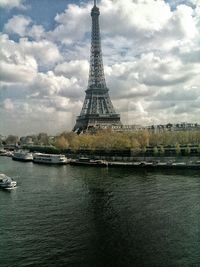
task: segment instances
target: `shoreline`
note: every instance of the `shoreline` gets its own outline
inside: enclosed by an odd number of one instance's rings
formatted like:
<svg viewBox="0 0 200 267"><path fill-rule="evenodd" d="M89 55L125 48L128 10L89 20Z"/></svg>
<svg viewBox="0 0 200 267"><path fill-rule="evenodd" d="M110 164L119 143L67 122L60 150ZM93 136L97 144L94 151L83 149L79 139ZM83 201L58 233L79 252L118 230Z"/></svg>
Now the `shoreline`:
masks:
<svg viewBox="0 0 200 267"><path fill-rule="evenodd" d="M152 157L147 158L137 158L130 160L131 159L125 161L115 160L115 161L103 159L92 159L88 156L88 160L83 162L78 158L73 159L71 158L67 158L67 162L63 164L47 163L42 163L43 164L51 166L57 166L66 165L68 164L72 166L79 166L96 167L119 168L125 168L155 170L162 170L168 169L166 170L173 169L171 170L182 169L199 170L200 168L200 158L198 157L192 158L194 157L187 157L184 161L182 157L177 159L173 158L158 158L158 157L153 159ZM36 164L34 161L18 159L13 159L12 157L12 160L17 161L24 163L32 162ZM1 155L1 157L7 157L9 156Z"/></svg>

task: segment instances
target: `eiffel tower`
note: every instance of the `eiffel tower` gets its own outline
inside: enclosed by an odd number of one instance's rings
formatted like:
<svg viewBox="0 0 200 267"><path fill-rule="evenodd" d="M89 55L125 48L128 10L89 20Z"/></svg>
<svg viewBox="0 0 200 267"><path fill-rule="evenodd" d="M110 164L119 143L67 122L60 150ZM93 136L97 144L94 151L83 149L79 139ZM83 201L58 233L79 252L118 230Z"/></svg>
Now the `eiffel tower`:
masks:
<svg viewBox="0 0 200 267"><path fill-rule="evenodd" d="M120 115L116 113L113 106L108 92L109 90L106 85L104 73L102 54L101 47L100 29L99 24L99 18L100 12L97 6L96 0L94 0L94 5L91 11L92 23L91 45L90 62L90 69L89 76L88 85L84 102L80 115L77 117L75 127L74 125L73 131L78 133L85 132L89 131L95 128L108 127L116 126L122 125L120 121Z"/></svg>

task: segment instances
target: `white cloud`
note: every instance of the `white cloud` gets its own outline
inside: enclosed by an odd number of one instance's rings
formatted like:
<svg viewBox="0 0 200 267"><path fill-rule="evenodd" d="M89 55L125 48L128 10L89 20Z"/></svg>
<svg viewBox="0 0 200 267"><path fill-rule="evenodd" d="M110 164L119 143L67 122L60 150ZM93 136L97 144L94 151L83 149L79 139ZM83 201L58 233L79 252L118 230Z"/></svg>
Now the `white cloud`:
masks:
<svg viewBox="0 0 200 267"><path fill-rule="evenodd" d="M43 35L44 37L45 32L44 27L41 25L33 25L29 30L27 34L29 35L27 36L29 36L35 39L35 40L39 40L42 39Z"/></svg>
<svg viewBox="0 0 200 267"><path fill-rule="evenodd" d="M68 78L75 78L79 80L79 84L83 85L82 86L82 87L86 87L87 85L86 83L89 71L89 65L88 61L84 60L72 60L74 61L66 62L62 63L57 65L55 68L55 73L58 75L62 75Z"/></svg>
<svg viewBox="0 0 200 267"><path fill-rule="evenodd" d="M15 34L19 35L21 37L30 37L36 40L40 40L44 37L45 39L45 30L43 26L41 25L34 25L32 20L28 17L21 15L15 15L10 19L9 19L7 23L4 26L4 32L10 35Z"/></svg>
<svg viewBox="0 0 200 267"><path fill-rule="evenodd" d="M31 22L31 19L27 17L20 15L16 16L14 16L6 23L4 27L4 31L10 34L17 34L21 36L25 36L27 32L27 29Z"/></svg>
<svg viewBox="0 0 200 267"><path fill-rule="evenodd" d="M23 5L22 5L24 1L25 0L0 0L0 7L5 8L9 8L18 7L23 8Z"/></svg>
<svg viewBox="0 0 200 267"><path fill-rule="evenodd" d="M4 35L0 37L1 46L0 50L1 66L0 64L1 70L0 77L3 82L6 83L15 83L24 82L26 83L32 81L37 72L37 63L35 59L32 55L28 54L24 54L24 52L16 42L10 41L6 35Z"/></svg>
<svg viewBox="0 0 200 267"><path fill-rule="evenodd" d="M12 99L5 99L4 102L4 108L7 110L13 110L14 109L14 105L12 101L10 100Z"/></svg>
<svg viewBox="0 0 200 267"><path fill-rule="evenodd" d="M181 38L190 39L188 40L195 38L195 37L198 32L195 21L193 15L193 10L192 8L185 5L181 5L177 7L176 11L174 11L173 17L171 23L171 31L172 29L172 28L177 29L179 29L179 33Z"/></svg>
<svg viewBox="0 0 200 267"><path fill-rule="evenodd" d="M44 96L42 97L51 96L55 96L62 95L70 97L74 96L73 95L73 93L77 88L80 89L76 78L71 78L69 79L63 76L57 76L51 71L50 71L46 73L38 73L37 77L36 78L31 85L31 87L34 92L38 92L39 96Z"/></svg>
<svg viewBox="0 0 200 267"><path fill-rule="evenodd" d="M144 31L150 31L150 35L154 31L158 31L162 29L170 19L172 15L170 8L168 4L161 0L155 1L151 0L145 1L138 1L126 0L122 1L118 0L114 1L108 0L102 0L102 25L106 26L111 23L109 18L111 15L113 23L108 27L111 28L113 33L115 34L120 32L124 34L136 33L139 34Z"/></svg>
<svg viewBox="0 0 200 267"><path fill-rule="evenodd" d="M12 80L11 76L18 81L23 80L28 81L33 78L37 71L37 67L46 68L46 69L51 68L58 62L63 59L57 46L53 43L47 40L35 41L30 41L26 38L20 38L19 42L15 42L9 39L7 35L2 35L0 38L1 46L0 48L1 66L2 69L1 76L3 80L7 80L11 79Z"/></svg>
<svg viewBox="0 0 200 267"><path fill-rule="evenodd" d="M59 25L52 31L48 33L49 38L53 38L53 40L58 40L65 44L70 44L74 41L76 40L80 40L84 37L86 32L88 32L89 28L89 18L88 14L90 13L90 9L89 6L80 7L76 5L75 5L70 4L63 14L56 14L55 20Z"/></svg>
<svg viewBox="0 0 200 267"><path fill-rule="evenodd" d="M102 0L100 4L101 15L100 19L102 38L102 49L104 58L106 79L116 111L120 113L124 124L146 124L184 121L199 122L200 108L200 92L199 88L200 80L199 76L200 70L200 5L192 8L191 1L178 1L174 10L164 0L114 0ZM8 124L7 129L11 129L14 121L18 115L18 120L26 122L31 121L30 129L37 129L56 133L66 129L71 130L75 121L75 117L79 115L85 95L87 84L89 68L90 36L91 27L90 4L84 4L80 6L70 4L65 11L55 17L56 27L47 33L43 26L35 24L30 18L22 16L15 16L8 21L4 28L5 33L1 40L2 83L1 92L1 102L0 109L4 108L5 117ZM12 40L12 33L19 34L19 41Z"/></svg>
<svg viewBox="0 0 200 267"><path fill-rule="evenodd" d="M11 18L7 23L4 28L4 32L9 34L13 34L13 33L17 34L21 37L18 42L14 42L10 40L7 41L8 45L14 50L14 48L21 51L24 55L28 54L34 57L37 61L39 65L47 67L48 66L50 67L62 59L60 52L56 44L44 38L45 32L43 26L39 25L32 25L32 22L30 18L19 15ZM37 41L29 41L28 37L31 37Z"/></svg>
<svg viewBox="0 0 200 267"><path fill-rule="evenodd" d="M49 66L50 68L55 64L61 60L62 60L62 56L56 44L52 42L47 40L33 41L32 42L27 39L28 38L21 38L19 41L19 48L20 46L22 50L23 48L24 53L30 54L35 57L39 65L47 67Z"/></svg>
<svg viewBox="0 0 200 267"><path fill-rule="evenodd" d="M0 107L0 112L4 114L5 119L3 122L1 119L0 124L1 132L3 132L6 134L11 134L9 133L20 135L36 134L40 132L48 132L48 134L57 134L62 131L66 130L66 124L71 126L75 118L71 112L65 111L57 111L52 107L47 107L45 103L44 104L40 102L36 101L34 102L30 102L25 104L21 102L15 104L14 109L10 110L2 110ZM14 127L12 126L14 122ZM2 127L4 130L2 131Z"/></svg>
<svg viewBox="0 0 200 267"><path fill-rule="evenodd" d="M172 11L168 3L162 0L155 1L151 0L146 1L140 0L139 1L127 0L122 1L120 0L113 1L109 0L102 0L99 5L101 13L100 20L103 44L103 48L104 54L109 63L124 60L124 56L128 60L131 56L146 52L155 51L159 53L171 53L172 49L179 48L191 44L198 38L199 30L197 18L198 16L198 5L195 10L187 5L178 5L176 9ZM69 5L65 12L57 15L55 20L58 24L53 31L47 33L47 37L55 41L57 40L62 43L68 45L73 44L74 54L79 53L79 43L82 47L87 45L85 37L90 34L91 28L91 19L89 14L91 6L89 5L78 6L74 5Z"/></svg>

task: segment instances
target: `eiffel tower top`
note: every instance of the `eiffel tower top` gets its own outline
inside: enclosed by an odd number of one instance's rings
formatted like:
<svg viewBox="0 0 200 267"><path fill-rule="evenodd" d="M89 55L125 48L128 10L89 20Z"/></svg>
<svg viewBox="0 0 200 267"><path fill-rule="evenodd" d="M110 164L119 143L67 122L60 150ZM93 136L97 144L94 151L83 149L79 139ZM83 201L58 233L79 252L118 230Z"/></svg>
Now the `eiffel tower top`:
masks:
<svg viewBox="0 0 200 267"><path fill-rule="evenodd" d="M100 14L99 9L97 6L97 2L98 1L94 0L94 5L91 11L92 21L91 45L90 60L90 69L88 82L88 86L87 90L92 90L99 89L103 90L108 91L106 84L104 73L103 61L102 57L101 44L100 30L99 21L99 16Z"/></svg>

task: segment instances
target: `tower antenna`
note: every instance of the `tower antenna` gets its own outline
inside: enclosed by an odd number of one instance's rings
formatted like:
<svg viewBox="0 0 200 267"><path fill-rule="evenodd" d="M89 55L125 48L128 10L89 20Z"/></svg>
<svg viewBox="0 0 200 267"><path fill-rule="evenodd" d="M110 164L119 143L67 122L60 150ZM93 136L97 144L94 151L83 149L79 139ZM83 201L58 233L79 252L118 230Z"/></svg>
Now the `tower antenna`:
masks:
<svg viewBox="0 0 200 267"><path fill-rule="evenodd" d="M94 0L94 6L97 6L97 0Z"/></svg>

